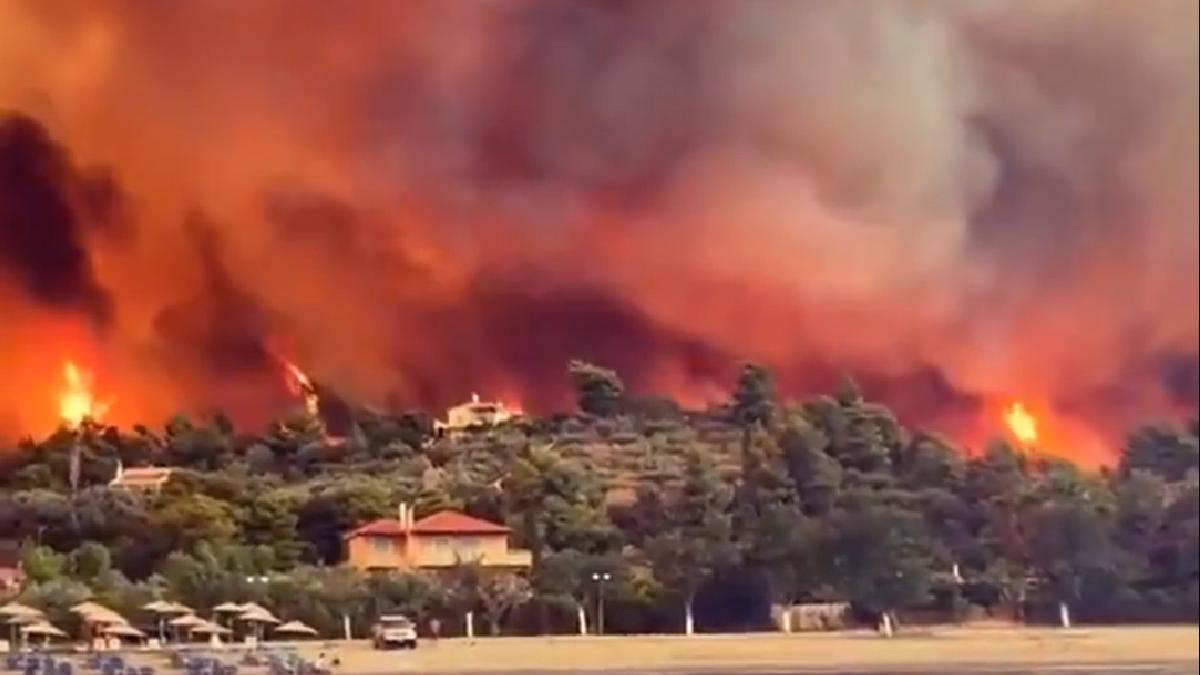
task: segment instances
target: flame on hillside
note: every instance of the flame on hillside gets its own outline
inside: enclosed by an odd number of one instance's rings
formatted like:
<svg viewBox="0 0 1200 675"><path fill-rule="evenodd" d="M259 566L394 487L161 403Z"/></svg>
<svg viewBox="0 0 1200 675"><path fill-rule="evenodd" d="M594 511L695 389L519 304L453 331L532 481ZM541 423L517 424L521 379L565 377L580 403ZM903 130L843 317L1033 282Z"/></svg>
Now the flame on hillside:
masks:
<svg viewBox="0 0 1200 675"><path fill-rule="evenodd" d="M111 407L110 402L98 401L92 389L93 381L92 374L81 369L72 361L66 361L63 366L64 386L59 395L59 415L63 422L71 428L77 428L84 420L100 421Z"/></svg>
<svg viewBox="0 0 1200 675"><path fill-rule="evenodd" d="M1015 402L1007 407L1004 413L1004 418L1010 432L1022 445L1027 447L1037 443L1039 437L1038 430L1038 420L1026 408L1021 402Z"/></svg>
<svg viewBox="0 0 1200 675"><path fill-rule="evenodd" d="M285 359L280 358L284 371L286 385L291 393L302 398L306 412L315 417L319 417L319 398L314 384L304 371L295 364Z"/></svg>
<svg viewBox="0 0 1200 675"><path fill-rule="evenodd" d="M1002 421L1005 436L1026 451L1036 450L1039 455L1066 458L1087 465L1101 465L1109 463L1117 454L1112 442L1104 438L1103 434L1086 420L1081 418L1071 410L1047 401L1009 401L1001 407L991 407L979 433L967 433L965 443L983 448L993 437L997 418Z"/></svg>

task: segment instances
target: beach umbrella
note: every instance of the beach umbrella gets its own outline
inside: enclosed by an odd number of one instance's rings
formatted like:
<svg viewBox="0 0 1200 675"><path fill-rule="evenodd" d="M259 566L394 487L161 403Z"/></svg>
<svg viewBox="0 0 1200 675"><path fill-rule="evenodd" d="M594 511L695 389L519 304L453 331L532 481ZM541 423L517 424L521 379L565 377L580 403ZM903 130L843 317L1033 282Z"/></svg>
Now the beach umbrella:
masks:
<svg viewBox="0 0 1200 675"><path fill-rule="evenodd" d="M70 611L79 615L84 625L84 635L89 640L101 632L97 629L107 625L118 624L129 624L125 618L111 609L97 603L88 601L74 606Z"/></svg>
<svg viewBox="0 0 1200 675"><path fill-rule="evenodd" d="M232 632L230 629L208 621L204 621L192 629L192 633L214 635L226 635Z"/></svg>
<svg viewBox="0 0 1200 675"><path fill-rule="evenodd" d="M319 634L317 630L299 621L291 621L276 627L273 632L278 635L292 635L315 636Z"/></svg>
<svg viewBox="0 0 1200 675"><path fill-rule="evenodd" d="M41 622L46 620L44 616L40 615L18 615L20 616L3 617L2 622L15 626Z"/></svg>
<svg viewBox="0 0 1200 675"><path fill-rule="evenodd" d="M40 610L14 602L11 602L0 608L0 619L11 626L11 642L16 643L18 639L18 628L22 625L46 621L44 615Z"/></svg>
<svg viewBox="0 0 1200 675"><path fill-rule="evenodd" d="M193 613L192 609L180 603L163 600L157 600L143 605L142 609L151 613L164 615L181 614L188 614Z"/></svg>
<svg viewBox="0 0 1200 675"><path fill-rule="evenodd" d="M106 608L102 608L86 612L79 613L84 623L98 625L123 624L129 623L124 617L112 610Z"/></svg>
<svg viewBox="0 0 1200 675"><path fill-rule="evenodd" d="M9 623L12 628L12 638L15 643L17 634L17 628L19 625L32 623L44 620L44 615L42 611L32 607L16 602L10 602L0 607L0 617L5 623Z"/></svg>
<svg viewBox="0 0 1200 675"><path fill-rule="evenodd" d="M146 604L141 609L155 614L158 620L159 640L165 640L165 622L167 617L177 615L186 615L192 613L192 609L178 602L162 600L157 600Z"/></svg>
<svg viewBox="0 0 1200 675"><path fill-rule="evenodd" d="M256 637L262 638L263 629L266 625L282 623L270 611L254 603L248 603L247 610L237 617L239 621L254 624Z"/></svg>
<svg viewBox="0 0 1200 675"><path fill-rule="evenodd" d="M281 623L279 619L274 616L271 612L261 607L256 607L242 613L237 619L248 622L267 624L277 624Z"/></svg>
<svg viewBox="0 0 1200 675"><path fill-rule="evenodd" d="M234 602L224 602L213 608L213 614L217 617L219 622L228 623L230 619L246 611L247 607L245 605Z"/></svg>
<svg viewBox="0 0 1200 675"><path fill-rule="evenodd" d="M43 616L43 612L41 610L13 601L0 606L0 616L7 617L9 621L18 618L39 618Z"/></svg>
<svg viewBox="0 0 1200 675"><path fill-rule="evenodd" d="M154 600L142 606L142 610L157 614L166 613L167 609L171 604L169 601L163 600Z"/></svg>
<svg viewBox="0 0 1200 675"><path fill-rule="evenodd" d="M187 614L168 621L169 625L175 628L191 629L197 626L203 625L208 622L193 614Z"/></svg>
<svg viewBox="0 0 1200 675"><path fill-rule="evenodd" d="M179 633L189 633L198 626L204 625L207 622L194 614L188 614L169 620L166 624Z"/></svg>
<svg viewBox="0 0 1200 675"><path fill-rule="evenodd" d="M35 622L21 627L21 633L27 641L30 638L38 637L42 638L43 642L48 643L51 638L68 638L66 633L44 621Z"/></svg>
<svg viewBox="0 0 1200 675"><path fill-rule="evenodd" d="M71 607L69 611L79 614L83 614L99 610L103 610L107 609L104 606L92 601L85 601Z"/></svg>
<svg viewBox="0 0 1200 675"><path fill-rule="evenodd" d="M205 635L209 636L214 645L220 642L219 637L231 634L231 630L212 622L206 621L201 625L199 625L192 629L192 633L196 635Z"/></svg>
<svg viewBox="0 0 1200 675"><path fill-rule="evenodd" d="M125 618L116 612L102 605L89 601L77 605L71 608L71 611L81 616L85 623L96 624L127 624L128 622Z"/></svg>
<svg viewBox="0 0 1200 675"><path fill-rule="evenodd" d="M104 628L101 632L108 636L144 639L148 636L144 632L128 624L114 624Z"/></svg>
<svg viewBox="0 0 1200 675"><path fill-rule="evenodd" d="M46 622L38 622L21 627L21 633L27 636L54 637L58 637L63 638L68 637L66 633Z"/></svg>

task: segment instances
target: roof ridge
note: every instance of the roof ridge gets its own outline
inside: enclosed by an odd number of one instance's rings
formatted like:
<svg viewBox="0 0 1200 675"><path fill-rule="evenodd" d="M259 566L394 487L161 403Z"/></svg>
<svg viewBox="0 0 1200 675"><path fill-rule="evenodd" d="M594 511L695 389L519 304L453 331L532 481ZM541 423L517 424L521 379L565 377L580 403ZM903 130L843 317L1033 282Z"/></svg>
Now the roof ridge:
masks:
<svg viewBox="0 0 1200 675"><path fill-rule="evenodd" d="M507 526L472 516L456 510L443 509L418 520L407 527L397 518L381 518L370 521L346 532L345 537L352 537L361 535L404 536L411 532L418 534L433 534L437 533L450 534L458 533L469 534L503 534L512 531Z"/></svg>
<svg viewBox="0 0 1200 675"><path fill-rule="evenodd" d="M419 532L426 529L445 531L461 530L467 532L473 531L496 532L508 532L509 528L501 524L482 519L453 509L443 509L418 520L412 524L412 530Z"/></svg>

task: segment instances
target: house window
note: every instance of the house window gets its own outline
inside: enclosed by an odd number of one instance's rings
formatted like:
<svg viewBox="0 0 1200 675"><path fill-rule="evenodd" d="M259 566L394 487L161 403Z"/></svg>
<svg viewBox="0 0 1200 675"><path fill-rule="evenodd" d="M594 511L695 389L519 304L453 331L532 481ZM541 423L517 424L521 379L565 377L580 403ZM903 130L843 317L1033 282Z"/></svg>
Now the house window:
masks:
<svg viewBox="0 0 1200 675"><path fill-rule="evenodd" d="M380 554L388 554L392 552L393 547L393 543L391 539L383 537L375 537L370 539L372 552Z"/></svg>
<svg viewBox="0 0 1200 675"><path fill-rule="evenodd" d="M452 541L450 537L437 537L434 541L434 545L437 549L442 550L446 550L452 548Z"/></svg>

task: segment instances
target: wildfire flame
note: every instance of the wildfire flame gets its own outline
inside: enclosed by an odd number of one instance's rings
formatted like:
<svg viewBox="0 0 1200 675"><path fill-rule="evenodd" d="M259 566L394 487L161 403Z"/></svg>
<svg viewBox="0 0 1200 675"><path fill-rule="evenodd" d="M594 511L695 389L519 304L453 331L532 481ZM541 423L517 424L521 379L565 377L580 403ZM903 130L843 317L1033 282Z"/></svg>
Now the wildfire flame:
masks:
<svg viewBox="0 0 1200 675"><path fill-rule="evenodd" d="M1028 446L1038 442L1038 420L1019 402L1013 402L1004 412L1005 421L1013 435L1022 445Z"/></svg>
<svg viewBox="0 0 1200 675"><path fill-rule="evenodd" d="M77 427L85 420L99 421L108 411L111 403L96 400L92 390L92 375L82 370L73 361L66 361L63 367L65 386L59 396L59 414L63 422L73 428Z"/></svg>
<svg viewBox="0 0 1200 675"><path fill-rule="evenodd" d="M290 392L303 398L305 409L307 413L313 416L319 416L319 401L315 386L307 375L295 364L285 359L280 359L283 365L285 374L285 381Z"/></svg>

